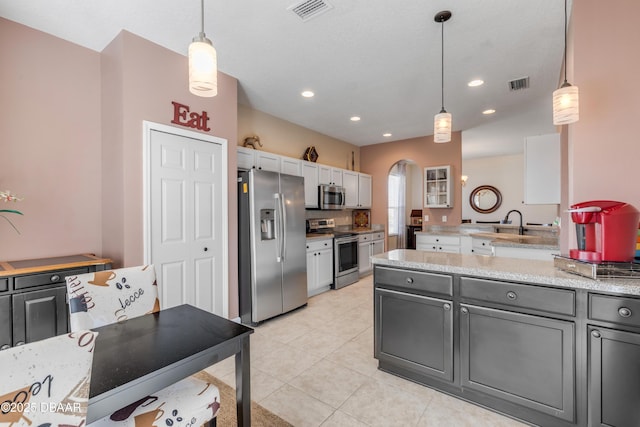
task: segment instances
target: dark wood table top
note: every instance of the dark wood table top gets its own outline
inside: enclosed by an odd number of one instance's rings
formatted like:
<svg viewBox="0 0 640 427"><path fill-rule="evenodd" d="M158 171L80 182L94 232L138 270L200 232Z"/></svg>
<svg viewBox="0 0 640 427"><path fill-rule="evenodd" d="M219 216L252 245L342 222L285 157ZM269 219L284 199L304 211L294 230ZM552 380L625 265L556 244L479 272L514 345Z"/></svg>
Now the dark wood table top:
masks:
<svg viewBox="0 0 640 427"><path fill-rule="evenodd" d="M150 314L94 329L99 334L95 343L90 390L90 399L145 376L162 370L203 353L215 352L216 348L222 348L231 344L240 345L240 339L252 333L253 329L187 304Z"/></svg>

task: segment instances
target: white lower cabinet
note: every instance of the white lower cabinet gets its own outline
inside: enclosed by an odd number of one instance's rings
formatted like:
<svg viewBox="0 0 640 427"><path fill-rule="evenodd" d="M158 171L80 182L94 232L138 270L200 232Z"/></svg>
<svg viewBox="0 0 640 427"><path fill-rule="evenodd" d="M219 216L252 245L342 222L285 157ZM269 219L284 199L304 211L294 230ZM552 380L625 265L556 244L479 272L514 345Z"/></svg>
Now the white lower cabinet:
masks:
<svg viewBox="0 0 640 427"><path fill-rule="evenodd" d="M458 235L443 235L416 233L416 249L419 250L434 252L461 253L461 237Z"/></svg>
<svg viewBox="0 0 640 427"><path fill-rule="evenodd" d="M373 266L371 262L370 257L384 252L384 232L375 232L371 233L365 233L358 236L359 239L358 256L359 276L363 276L369 274L373 271Z"/></svg>
<svg viewBox="0 0 640 427"><path fill-rule="evenodd" d="M308 296L310 297L328 290L333 282L333 239L313 239L307 241L307 280Z"/></svg>
<svg viewBox="0 0 640 427"><path fill-rule="evenodd" d="M471 250L473 254L479 255L494 256L494 248L491 244L491 239L486 239L473 237L472 240L472 248Z"/></svg>

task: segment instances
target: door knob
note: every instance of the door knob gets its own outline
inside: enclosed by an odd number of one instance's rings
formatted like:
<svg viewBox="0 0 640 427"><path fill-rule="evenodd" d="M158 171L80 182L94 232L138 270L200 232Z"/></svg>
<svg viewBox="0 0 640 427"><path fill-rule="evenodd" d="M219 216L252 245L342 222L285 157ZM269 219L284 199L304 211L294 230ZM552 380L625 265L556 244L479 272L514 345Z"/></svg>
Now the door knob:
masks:
<svg viewBox="0 0 640 427"><path fill-rule="evenodd" d="M205 252L209 250L208 249L207 247L204 247L204 250Z"/></svg>

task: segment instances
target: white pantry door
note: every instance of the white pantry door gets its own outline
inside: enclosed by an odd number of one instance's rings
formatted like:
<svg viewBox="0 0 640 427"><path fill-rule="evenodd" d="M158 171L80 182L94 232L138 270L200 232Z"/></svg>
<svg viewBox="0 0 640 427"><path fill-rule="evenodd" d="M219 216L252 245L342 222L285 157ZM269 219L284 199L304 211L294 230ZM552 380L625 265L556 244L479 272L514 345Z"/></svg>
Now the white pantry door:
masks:
<svg viewBox="0 0 640 427"><path fill-rule="evenodd" d="M187 303L224 317L228 315L227 224L226 140L210 137L197 133L152 124L148 130L149 146L149 184L150 252L148 258L155 267L158 280L161 308L167 308Z"/></svg>

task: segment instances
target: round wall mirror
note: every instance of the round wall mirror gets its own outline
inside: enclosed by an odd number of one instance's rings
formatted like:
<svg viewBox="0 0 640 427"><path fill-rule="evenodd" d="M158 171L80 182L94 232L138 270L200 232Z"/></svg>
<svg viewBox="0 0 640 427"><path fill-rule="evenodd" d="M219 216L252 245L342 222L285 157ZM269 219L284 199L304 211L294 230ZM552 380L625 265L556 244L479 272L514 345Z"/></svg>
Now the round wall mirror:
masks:
<svg viewBox="0 0 640 427"><path fill-rule="evenodd" d="M470 205L476 212L483 213L491 213L495 211L500 207L502 200L502 196L499 190L492 186L485 185L475 188L470 195Z"/></svg>

